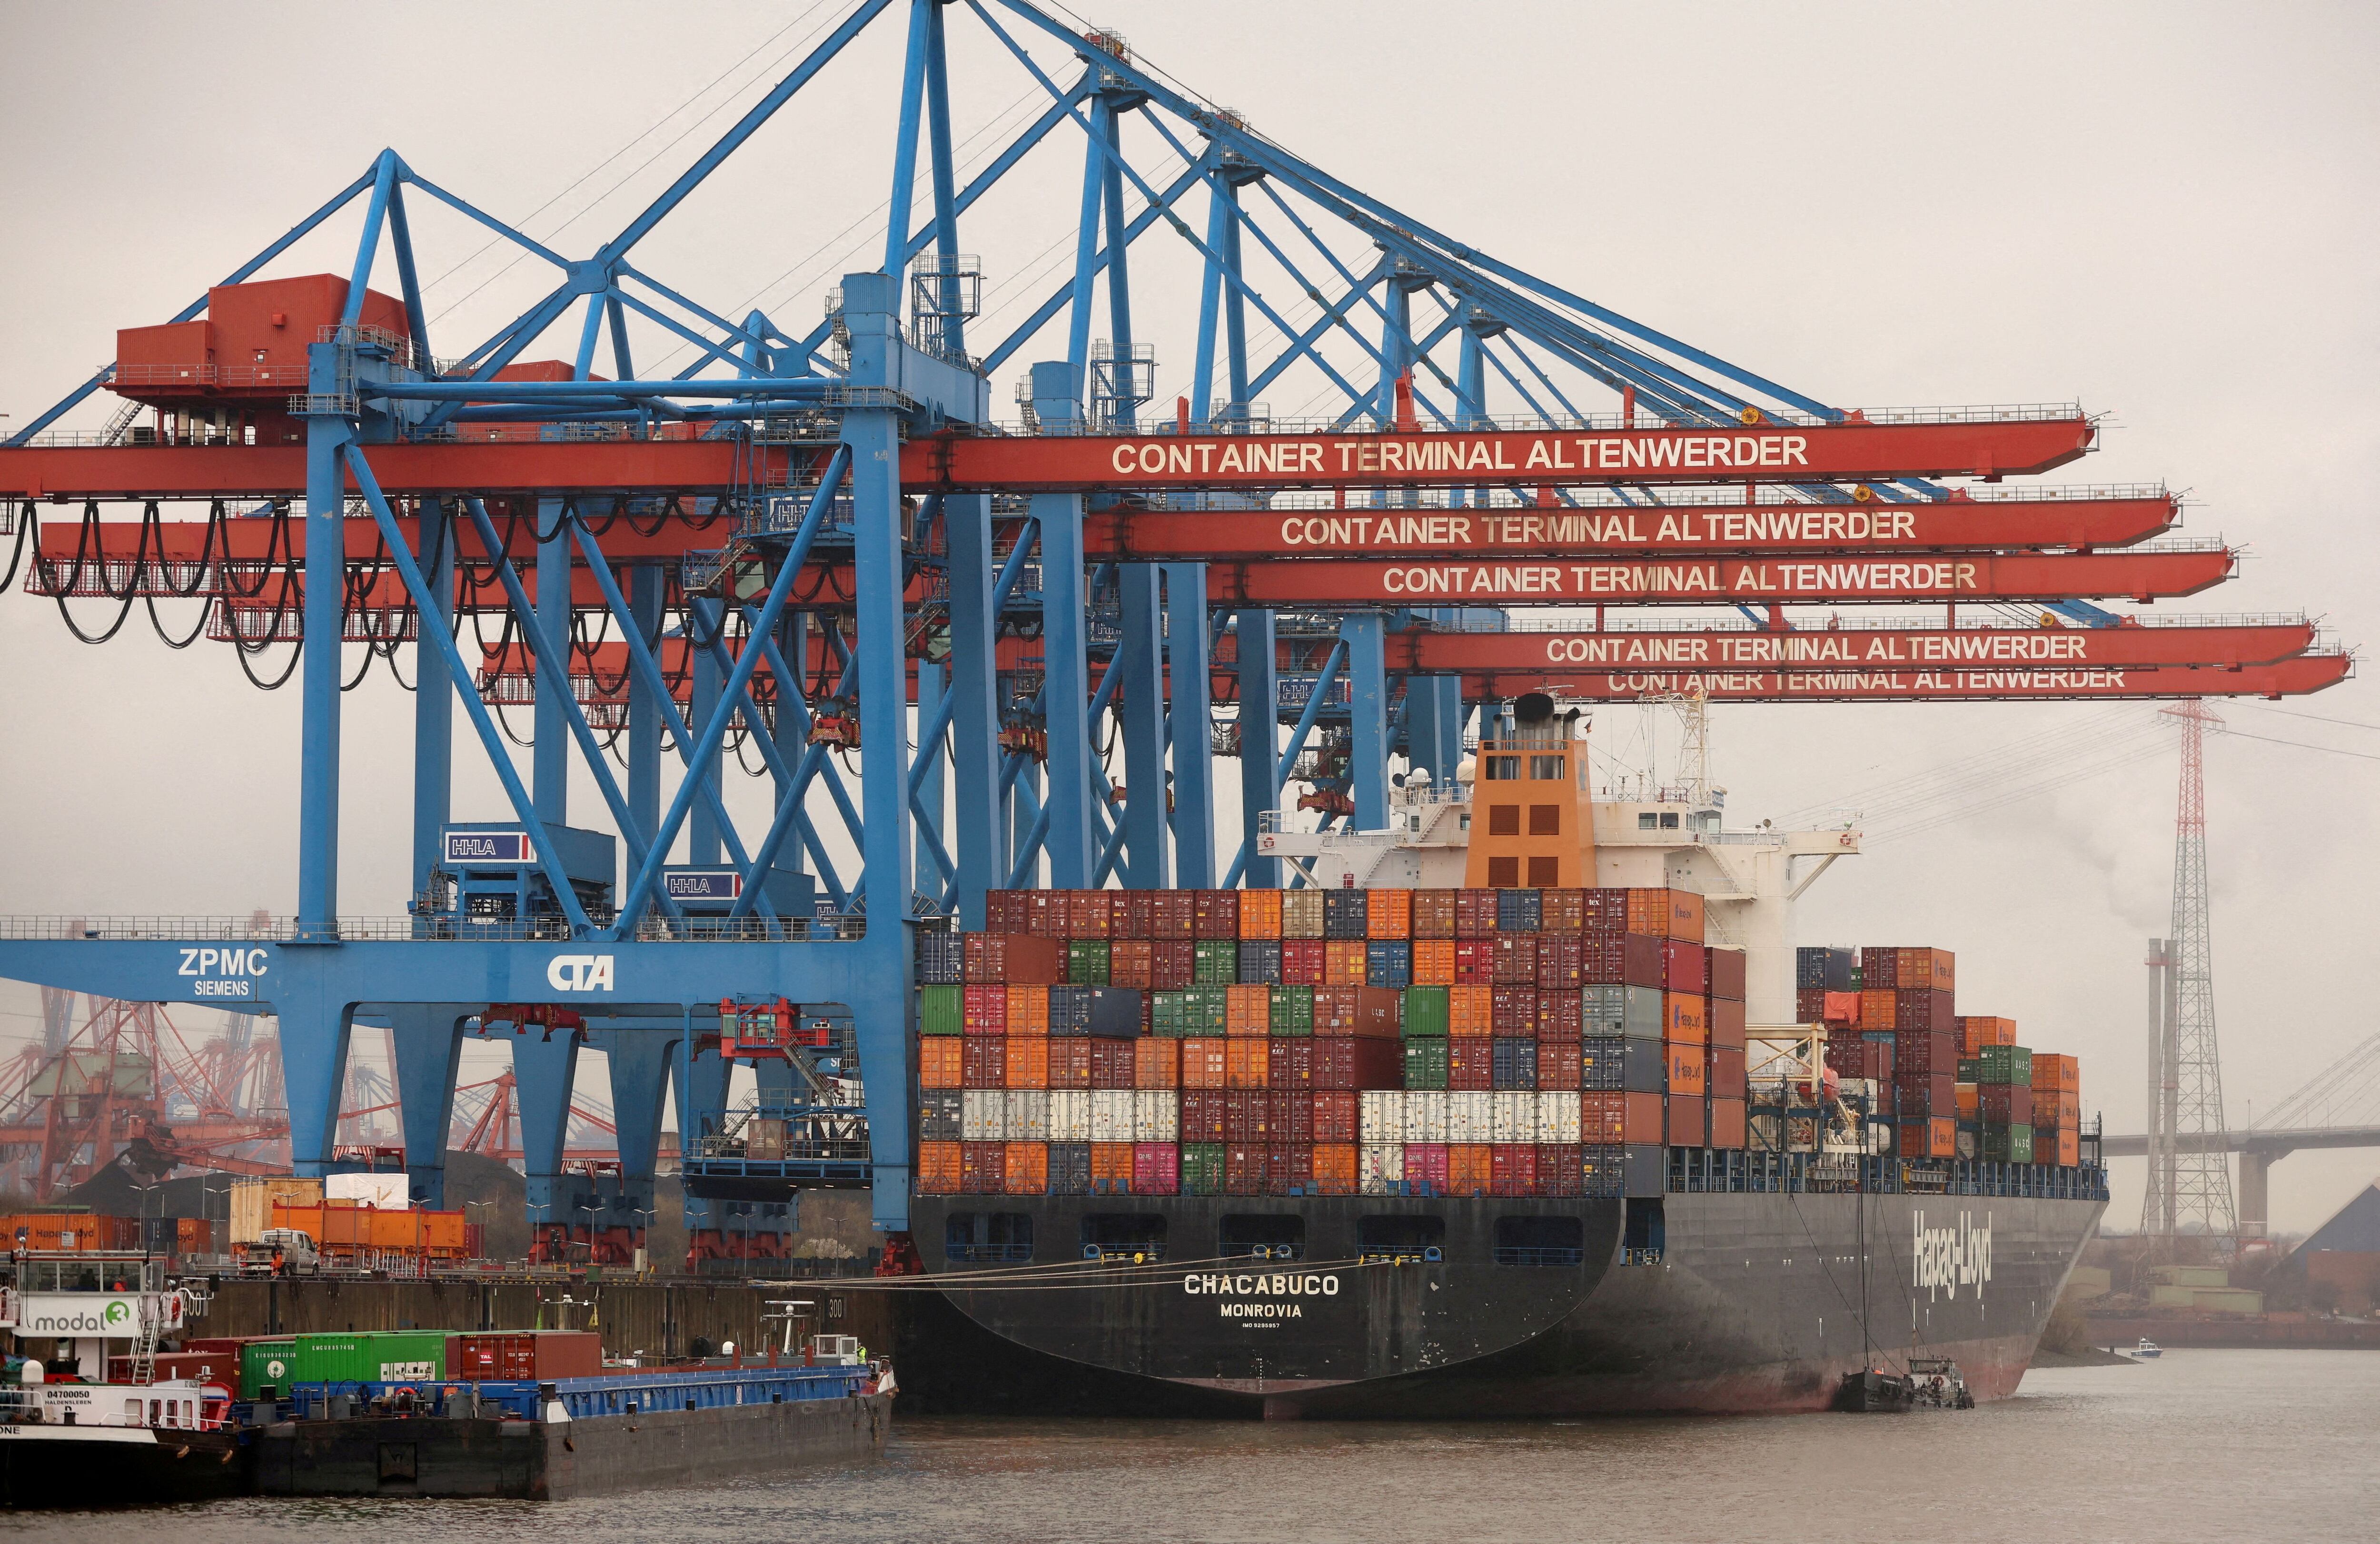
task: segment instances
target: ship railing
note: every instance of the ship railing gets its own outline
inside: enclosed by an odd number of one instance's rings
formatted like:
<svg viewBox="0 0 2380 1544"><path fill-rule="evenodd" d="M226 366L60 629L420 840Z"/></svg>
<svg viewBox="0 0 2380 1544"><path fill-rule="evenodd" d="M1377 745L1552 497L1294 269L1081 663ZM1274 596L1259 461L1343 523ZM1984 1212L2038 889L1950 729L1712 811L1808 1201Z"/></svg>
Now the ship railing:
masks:
<svg viewBox="0 0 2380 1544"><path fill-rule="evenodd" d="M1111 1260L1120 1264L1155 1263L1164 1259L1165 1246L1161 1241L1102 1246L1098 1244L1083 1245L1083 1258L1087 1261L1101 1262Z"/></svg>
<svg viewBox="0 0 2380 1544"><path fill-rule="evenodd" d="M1622 1247L1621 1264L1624 1267L1650 1266L1662 1264L1664 1250L1659 1247Z"/></svg>
<svg viewBox="0 0 2380 1544"><path fill-rule="evenodd" d="M981 1264L1030 1264L1034 1251L1029 1244L967 1244L951 1246L946 1249L946 1258L956 1263Z"/></svg>
<svg viewBox="0 0 2380 1544"><path fill-rule="evenodd" d="M1578 1248L1497 1246L1493 1251L1493 1262L1500 1266L1547 1267L1573 1267L1585 1264L1585 1250Z"/></svg>
<svg viewBox="0 0 2380 1544"><path fill-rule="evenodd" d="M1417 1250L1409 1249L1361 1251L1356 1258L1358 1265L1386 1264L1399 1266L1426 1263L1440 1263L1443 1259L1443 1250L1438 1246L1425 1246Z"/></svg>

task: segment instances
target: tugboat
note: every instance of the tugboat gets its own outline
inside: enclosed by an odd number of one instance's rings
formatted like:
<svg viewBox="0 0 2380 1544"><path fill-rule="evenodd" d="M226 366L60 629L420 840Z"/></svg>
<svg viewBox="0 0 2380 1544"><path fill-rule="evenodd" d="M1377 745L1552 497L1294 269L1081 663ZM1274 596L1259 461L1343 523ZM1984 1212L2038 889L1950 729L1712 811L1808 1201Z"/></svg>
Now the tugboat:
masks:
<svg viewBox="0 0 2380 1544"><path fill-rule="evenodd" d="M1965 1410L1974 1408L1975 1401L1954 1361L1947 1358L1911 1358L1906 1374L1895 1374L1878 1368L1845 1374L1836 1403L1836 1410L1848 1413L1897 1413L1924 1408Z"/></svg>
<svg viewBox="0 0 2380 1544"><path fill-rule="evenodd" d="M246 1489L241 1438L231 1416L232 1390L220 1383L152 1377L160 1343L181 1332L186 1319L204 1311L204 1292L167 1277L165 1263L136 1252L18 1251L9 1258L9 1281L0 1288L0 1327L12 1332L17 1346L0 1387L0 1504L15 1507L86 1506L131 1501L179 1501L240 1493ZM111 1379L112 1358L125 1376Z"/></svg>

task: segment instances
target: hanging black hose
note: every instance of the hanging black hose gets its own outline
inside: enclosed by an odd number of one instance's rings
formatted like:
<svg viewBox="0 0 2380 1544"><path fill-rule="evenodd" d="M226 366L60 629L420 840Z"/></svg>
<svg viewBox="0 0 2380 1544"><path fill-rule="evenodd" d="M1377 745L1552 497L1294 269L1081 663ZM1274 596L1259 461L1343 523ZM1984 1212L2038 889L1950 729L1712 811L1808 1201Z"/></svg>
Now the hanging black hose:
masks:
<svg viewBox="0 0 2380 1544"><path fill-rule="evenodd" d="M40 577L44 590L55 595L65 595L79 587L89 548L97 538L98 514L96 501L87 501L79 534L74 565L64 584L58 581L55 570L36 546L34 555L35 572Z"/></svg>
<svg viewBox="0 0 2380 1544"><path fill-rule="evenodd" d="M170 649L177 650L186 649L195 642L205 630L216 602L216 599L211 596L204 600L196 624L188 636L177 640L168 635L164 628L155 610L154 597L144 598L144 603L153 630L159 638Z"/></svg>
<svg viewBox="0 0 2380 1544"><path fill-rule="evenodd" d="M122 602L117 616L105 632L95 638L86 634L76 625L67 608L66 592L62 590L55 596L59 614L67 629L79 641L91 645L102 644L113 639L122 628L140 595L139 577L144 566L149 548L150 522L144 519L141 523L128 582L120 596L109 588L105 582L103 561L100 587L104 595ZM97 524L97 505L93 500L86 507L86 529L95 530ZM78 570L82 563L79 547Z"/></svg>
<svg viewBox="0 0 2380 1544"><path fill-rule="evenodd" d="M0 592L4 592L17 577L30 538L38 559L38 516L36 506L29 500L18 505L24 520L18 528L6 575L0 577Z"/></svg>
<svg viewBox="0 0 2380 1544"><path fill-rule="evenodd" d="M305 642L301 636L296 642L287 666L279 676L269 682L263 681L249 667L248 657L251 651L244 645L236 645L235 652L244 675L253 686L267 691L277 690L288 681L294 674L302 656ZM261 652L270 642L269 637L267 643L259 645L254 652Z"/></svg>
<svg viewBox="0 0 2380 1544"><path fill-rule="evenodd" d="M563 535L577 519L576 498L565 498L559 504L553 527L549 530L539 530L532 517L532 529L537 544L540 547Z"/></svg>

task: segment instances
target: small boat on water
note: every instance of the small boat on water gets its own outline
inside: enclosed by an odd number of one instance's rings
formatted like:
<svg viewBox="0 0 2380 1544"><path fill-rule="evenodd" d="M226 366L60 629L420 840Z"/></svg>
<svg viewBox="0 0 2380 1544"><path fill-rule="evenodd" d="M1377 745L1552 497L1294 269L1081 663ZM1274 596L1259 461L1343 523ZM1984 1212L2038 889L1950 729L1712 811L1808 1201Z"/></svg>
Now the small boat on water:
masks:
<svg viewBox="0 0 2380 1544"><path fill-rule="evenodd" d="M2142 1337L2132 1354L2136 1359L2155 1359L2162 1356L2161 1349L2155 1343L2145 1337Z"/></svg>
<svg viewBox="0 0 2380 1544"><path fill-rule="evenodd" d="M1918 1409L1973 1409L1976 1404L1955 1362L1947 1358L1911 1358L1906 1373L1897 1374L1878 1368L1845 1375L1834 1406L1843 1413L1897 1413Z"/></svg>

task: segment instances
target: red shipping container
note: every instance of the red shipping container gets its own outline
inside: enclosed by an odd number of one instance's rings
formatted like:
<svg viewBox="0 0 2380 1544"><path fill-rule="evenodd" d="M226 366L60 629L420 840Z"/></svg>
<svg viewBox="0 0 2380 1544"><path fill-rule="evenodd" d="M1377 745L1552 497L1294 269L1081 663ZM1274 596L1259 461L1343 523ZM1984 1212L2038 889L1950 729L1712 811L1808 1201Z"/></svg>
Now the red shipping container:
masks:
<svg viewBox="0 0 2380 1544"><path fill-rule="evenodd" d="M1539 1090L1574 1090L1580 1088L1583 1065L1582 1044L1576 1039L1559 1041L1539 1039L1536 1050L1537 1064L1536 1087Z"/></svg>
<svg viewBox="0 0 2380 1544"><path fill-rule="evenodd" d="M1279 1041L1268 1061L1269 1088L1280 1090L1301 1091L1313 1088L1315 1039L1305 1037L1290 1037Z"/></svg>
<svg viewBox="0 0 2380 1544"><path fill-rule="evenodd" d="M2006 1085L1984 1084L1979 1087L1978 1095L1981 1117L1985 1122L2005 1125L2047 1125L2053 1123L2034 1123L2033 1091L2029 1085Z"/></svg>
<svg viewBox="0 0 2380 1544"><path fill-rule="evenodd" d="M1492 989L1491 1026L1494 1036L1505 1038L1525 1038L1534 1034L1537 1013L1537 993L1534 987L1499 985Z"/></svg>
<svg viewBox="0 0 2380 1544"><path fill-rule="evenodd" d="M1304 1091L1274 1090L1265 1094L1266 1111L1265 1128L1269 1140L1307 1147L1314 1142L1313 1095Z"/></svg>
<svg viewBox="0 0 2380 1544"><path fill-rule="evenodd" d="M963 1031L971 1035L1004 1035L1007 1027L1007 988L1003 985L971 985L962 988Z"/></svg>
<svg viewBox="0 0 2380 1544"><path fill-rule="evenodd" d="M1899 989L1894 993L1894 1015L1892 1027L1897 1030L1927 1030L1956 1035L1956 1018L1953 993L1927 989Z"/></svg>
<svg viewBox="0 0 2380 1544"><path fill-rule="evenodd" d="M1195 984L1195 942L1186 938L1172 937L1152 940L1151 976L1151 991L1175 991L1187 989ZM1160 896L1168 893L1153 893Z"/></svg>
<svg viewBox="0 0 2380 1544"><path fill-rule="evenodd" d="M972 1088L994 1088L1006 1087L1006 1039L1002 1038L971 1036L964 1038L962 1087Z"/></svg>
<svg viewBox="0 0 2380 1544"><path fill-rule="evenodd" d="M1313 993L1313 1032L1316 1037L1345 1038L1354 1034L1358 1001L1356 987L1340 985L1315 988Z"/></svg>
<svg viewBox="0 0 2380 1544"><path fill-rule="evenodd" d="M1742 1051L1747 1044L1747 1028L1745 1005L1742 1001L1714 997L1706 1001L1709 1036L1711 1044Z"/></svg>
<svg viewBox="0 0 2380 1544"><path fill-rule="evenodd" d="M450 1359L448 1377L482 1381L534 1381L602 1375L601 1334L595 1331L540 1331L468 1333L455 1337L455 1354Z"/></svg>
<svg viewBox="0 0 2380 1544"><path fill-rule="evenodd" d="M1628 891L1619 887L1596 887L1585 890L1582 898L1585 915L1584 927L1586 931L1625 932L1628 912Z"/></svg>
<svg viewBox="0 0 2380 1544"><path fill-rule="evenodd" d="M1228 1143L1264 1144L1273 1139L1269 1131L1269 1096L1265 1092L1233 1088L1221 1093L1221 1105L1223 1113L1222 1140Z"/></svg>
<svg viewBox="0 0 2380 1544"><path fill-rule="evenodd" d="M1795 1024L1815 1024L1827 1021L1827 1002L1830 994L1823 988L1798 988L1795 996Z"/></svg>
<svg viewBox="0 0 2380 1544"><path fill-rule="evenodd" d="M1119 890L1111 893L1111 937L1117 940L1141 942L1152 937L1153 903L1151 891Z"/></svg>
<svg viewBox="0 0 2380 1544"><path fill-rule="evenodd" d="M1497 930L1498 906L1496 893L1490 889L1467 888L1457 891L1455 898L1455 937L1460 938L1487 938L1494 936Z"/></svg>
<svg viewBox="0 0 2380 1544"><path fill-rule="evenodd" d="M1706 949L1703 943L1680 940L1665 940L1661 945L1663 967L1663 986L1665 991L1700 996L1708 994L1708 972Z"/></svg>
<svg viewBox="0 0 2380 1544"><path fill-rule="evenodd" d="M1702 1095L1674 1094L1668 1095L1667 1140L1670 1146L1699 1148L1707 1145L1707 1100Z"/></svg>
<svg viewBox="0 0 2380 1544"><path fill-rule="evenodd" d="M1402 1049L1399 1040L1373 1038L1310 1041L1313 1058L1313 1088L1319 1089L1375 1089L1402 1088ZM1491 1042L1473 1042L1484 1048Z"/></svg>
<svg viewBox="0 0 2380 1544"><path fill-rule="evenodd" d="M1536 1035L1539 1039L1577 1041L1582 1038L1584 1026L1583 1003L1580 991L1569 989L1538 989L1536 1014Z"/></svg>
<svg viewBox="0 0 2380 1544"><path fill-rule="evenodd" d="M1897 1118L1904 1122L1937 1115L1956 1119L1955 1073L1949 1071L1930 1075L1912 1074L1904 1070L1897 1074L1893 1086Z"/></svg>
<svg viewBox="0 0 2380 1544"><path fill-rule="evenodd" d="M1250 1196L1265 1194L1267 1186L1269 1149L1262 1146L1226 1144L1223 1193L1233 1196Z"/></svg>
<svg viewBox="0 0 2380 1544"><path fill-rule="evenodd" d="M1109 890L1071 890L1067 894L1068 935L1071 939L1090 940L1106 940L1112 936L1112 903Z"/></svg>
<svg viewBox="0 0 2380 1544"><path fill-rule="evenodd" d="M1136 1040L1097 1039L1087 1042L1091 1048L1090 1067L1090 1088L1100 1089L1129 1089L1136 1087Z"/></svg>
<svg viewBox="0 0 2380 1544"><path fill-rule="evenodd" d="M1414 940L1450 940L1456 937L1456 892L1443 889L1425 889L1413 892L1412 909L1412 936Z"/></svg>
<svg viewBox="0 0 2380 1544"><path fill-rule="evenodd" d="M1125 1042L1102 1042L1075 1039L1059 1039L1048 1041L1048 1087L1054 1089L1077 1089L1094 1088L1092 1056L1094 1044Z"/></svg>
<svg viewBox="0 0 2380 1544"><path fill-rule="evenodd" d="M1179 1187L1179 1148L1173 1143L1148 1142L1133 1144L1133 1193L1136 1195L1173 1195Z"/></svg>
<svg viewBox="0 0 2380 1544"><path fill-rule="evenodd" d="M1219 1143L1226 1140L1229 1098L1227 1089L1182 1089L1179 1100L1177 1131L1183 1143Z"/></svg>
<svg viewBox="0 0 2380 1544"><path fill-rule="evenodd" d="M1861 979L1864 991L1890 991L1899 986L1898 967L1900 951L1898 947L1865 947L1861 950Z"/></svg>
<svg viewBox="0 0 2380 1544"><path fill-rule="evenodd" d="M1542 991L1568 991L1573 992L1584 984L1585 939L1577 933L1557 933L1549 931L1537 939L1536 986Z"/></svg>
<svg viewBox="0 0 2380 1544"><path fill-rule="evenodd" d="M1630 1092L1623 1094L1623 1142L1630 1145L1658 1145L1664 1141L1665 1123L1664 1096L1655 1093Z"/></svg>
<svg viewBox="0 0 2380 1544"><path fill-rule="evenodd" d="M1193 892L1179 890L1160 890L1146 893L1151 895L1150 936L1160 940L1189 940L1195 937L1195 895Z"/></svg>
<svg viewBox="0 0 2380 1544"><path fill-rule="evenodd" d="M1402 1032L1402 991L1395 989L1365 986L1356 990L1352 1033L1360 1038L1398 1039Z"/></svg>
<svg viewBox="0 0 2380 1544"><path fill-rule="evenodd" d="M1312 1145L1276 1144L1269 1148L1267 1162L1267 1194L1290 1195L1310 1193L1315 1184L1314 1157Z"/></svg>
<svg viewBox="0 0 2380 1544"><path fill-rule="evenodd" d="M1209 890L1193 891L1193 938L1208 940L1236 940L1239 936L1239 892L1232 890Z"/></svg>
<svg viewBox="0 0 2380 1544"><path fill-rule="evenodd" d="M1447 1149L1447 1180L1443 1194L1459 1197L1476 1197L1490 1194L1492 1184L1492 1149L1489 1144L1448 1144Z"/></svg>
<svg viewBox="0 0 2380 1544"><path fill-rule="evenodd" d="M1656 987L1660 986L1663 971L1661 940L1631 932L1621 937L1621 980L1622 984Z"/></svg>
<svg viewBox="0 0 2380 1544"><path fill-rule="evenodd" d="M1317 1089L1309 1095L1313 1137L1316 1143L1355 1143L1360 1138L1360 1096L1355 1090Z"/></svg>
<svg viewBox="0 0 2380 1544"><path fill-rule="evenodd" d="M1741 1002L1746 998L1747 955L1743 950L1714 947L1708 950L1709 995L1716 999Z"/></svg>
<svg viewBox="0 0 2380 1544"><path fill-rule="evenodd" d="M1594 1090L1581 1093L1581 1141L1587 1145L1620 1145L1627 1140L1626 1114L1628 1095L1621 1091Z"/></svg>
<svg viewBox="0 0 2380 1544"><path fill-rule="evenodd" d="M1895 1032L1895 1068L1901 1075L1954 1074L1960 1055L1955 1034L1949 1031L1912 1030Z"/></svg>
<svg viewBox="0 0 2380 1544"><path fill-rule="evenodd" d="M1714 1046L1710 1049L1707 1094L1714 1099L1743 1100L1746 1093L1747 1069L1747 1053L1743 1049Z"/></svg>
<svg viewBox="0 0 2380 1544"><path fill-rule="evenodd" d="M1179 1039L1145 1037L1130 1042L1134 1060L1133 1087L1136 1088L1167 1089L1180 1088Z"/></svg>
<svg viewBox="0 0 2380 1544"><path fill-rule="evenodd" d="M1005 1144L997 1142L962 1142L961 1147L961 1189L965 1194L999 1194L1005 1190Z"/></svg>
<svg viewBox="0 0 2380 1544"><path fill-rule="evenodd" d="M1490 1192L1496 1196L1526 1197L1537 1195L1536 1158L1538 1150L1534 1143L1492 1144L1490 1150Z"/></svg>
<svg viewBox="0 0 2380 1544"><path fill-rule="evenodd" d="M1034 891L1026 893L1027 926L1025 931L1034 936L1062 940L1067 938L1068 908L1066 893L1059 891Z"/></svg>
<svg viewBox="0 0 2380 1544"><path fill-rule="evenodd" d="M1898 1129L1898 1143L1900 1156L1905 1159L1949 1159L1956 1156L1956 1122L1953 1118L1937 1117L1904 1120Z"/></svg>
<svg viewBox="0 0 2380 1544"><path fill-rule="evenodd" d="M1448 1192L1450 1168L1449 1147L1442 1143L1431 1144L1407 1144L1404 1150L1404 1177L1408 1186L1427 1186L1430 1193L1442 1195Z"/></svg>
<svg viewBox="0 0 2380 1544"><path fill-rule="evenodd" d="M1717 1149L1735 1150L1743 1149L1747 1143L1747 1109L1745 1101L1738 1097L1712 1098L1709 1103L1710 1146Z"/></svg>
<svg viewBox="0 0 2380 1544"><path fill-rule="evenodd" d="M1546 934L1573 934L1584 930L1585 924L1585 891L1578 888L1548 888L1541 891L1541 930Z"/></svg>
<svg viewBox="0 0 2380 1544"><path fill-rule="evenodd" d="M1537 976L1537 935L1527 933L1501 933L1494 939L1493 983L1500 985L1535 987Z"/></svg>
<svg viewBox="0 0 2380 1544"><path fill-rule="evenodd" d="M964 974L967 984L1060 984L1065 981L1066 950L1060 938L1027 935L977 933L965 935L963 946Z"/></svg>
<svg viewBox="0 0 2380 1544"><path fill-rule="evenodd" d="M1536 1168L1537 1194L1550 1198L1568 1198L1581 1195L1583 1188L1583 1155L1580 1146L1575 1144L1539 1144L1536 1149Z"/></svg>
<svg viewBox="0 0 2380 1544"><path fill-rule="evenodd" d="M985 931L996 933L1022 933L1030 931L1030 895L1028 892L1014 890L994 890L987 892Z"/></svg>
<svg viewBox="0 0 2380 1544"><path fill-rule="evenodd" d="M1485 986L1492 984L1495 963L1495 947L1493 939L1464 938L1454 941L1454 979L1456 984Z"/></svg>
<svg viewBox="0 0 2380 1544"><path fill-rule="evenodd" d="M1146 991L1154 990L1154 942L1146 939L1118 939L1111 942L1109 983L1115 987Z"/></svg>
<svg viewBox="0 0 2380 1544"><path fill-rule="evenodd" d="M1465 1091L1489 1090L1493 1088L1493 1039L1482 1038L1450 1039L1448 1089Z"/></svg>
<svg viewBox="0 0 2380 1544"><path fill-rule="evenodd" d="M1282 939L1281 943L1281 968L1282 985L1323 986L1326 979L1326 941L1318 939Z"/></svg>

